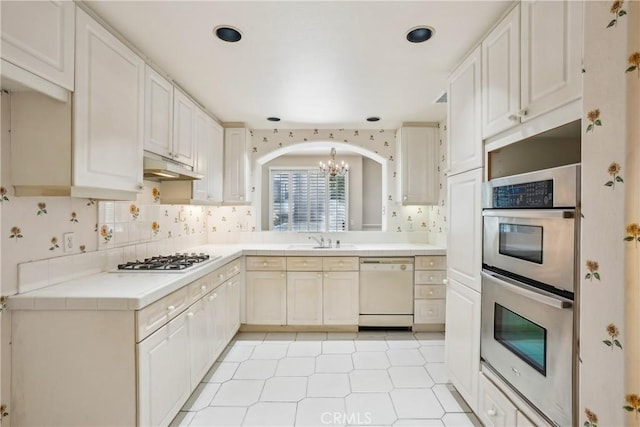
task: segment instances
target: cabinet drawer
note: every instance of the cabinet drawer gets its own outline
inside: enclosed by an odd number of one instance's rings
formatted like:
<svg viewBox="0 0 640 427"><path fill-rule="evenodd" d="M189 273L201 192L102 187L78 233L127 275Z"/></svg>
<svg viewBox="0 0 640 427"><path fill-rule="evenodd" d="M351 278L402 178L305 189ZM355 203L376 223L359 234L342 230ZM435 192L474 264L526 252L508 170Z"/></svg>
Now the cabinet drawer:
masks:
<svg viewBox="0 0 640 427"><path fill-rule="evenodd" d="M185 286L179 290L136 312L137 318L137 342L139 342L186 309L189 305L189 287Z"/></svg>
<svg viewBox="0 0 640 427"><path fill-rule="evenodd" d="M446 270L416 270L415 273L415 284L432 285L441 285L446 277Z"/></svg>
<svg viewBox="0 0 640 427"><path fill-rule="evenodd" d="M213 273L208 275L191 283L188 287L189 291L189 304L193 304L204 296L212 290L214 289L213 281L215 278Z"/></svg>
<svg viewBox="0 0 640 427"><path fill-rule="evenodd" d="M446 294L446 289L445 285L415 285L415 299L441 299L445 298Z"/></svg>
<svg viewBox="0 0 640 427"><path fill-rule="evenodd" d="M432 323L439 324L445 322L445 299L440 299L432 300L424 299L422 300L415 300L414 305L414 323L419 324Z"/></svg>
<svg viewBox="0 0 640 427"><path fill-rule="evenodd" d="M286 261L285 257L270 257L254 256L246 257L246 270L267 271L271 271L286 270Z"/></svg>
<svg viewBox="0 0 640 427"><path fill-rule="evenodd" d="M359 257L324 257L322 263L323 261L323 271L359 271Z"/></svg>
<svg viewBox="0 0 640 427"><path fill-rule="evenodd" d="M227 264L223 267L225 271L225 278L228 279L240 273L240 259L237 259Z"/></svg>
<svg viewBox="0 0 640 427"><path fill-rule="evenodd" d="M226 280L226 266L222 266L224 267L219 268L210 274L211 278L211 283L212 289L216 287L222 283Z"/></svg>
<svg viewBox="0 0 640 427"><path fill-rule="evenodd" d="M287 267L287 271L322 271L323 267L323 261L322 257L287 257L286 261Z"/></svg>
<svg viewBox="0 0 640 427"><path fill-rule="evenodd" d="M516 426L516 415L517 409L513 404L493 383L480 373L479 375L478 390L479 399L478 400L478 415L482 423L487 427Z"/></svg>
<svg viewBox="0 0 640 427"><path fill-rule="evenodd" d="M415 256L415 270L446 270L446 256Z"/></svg>

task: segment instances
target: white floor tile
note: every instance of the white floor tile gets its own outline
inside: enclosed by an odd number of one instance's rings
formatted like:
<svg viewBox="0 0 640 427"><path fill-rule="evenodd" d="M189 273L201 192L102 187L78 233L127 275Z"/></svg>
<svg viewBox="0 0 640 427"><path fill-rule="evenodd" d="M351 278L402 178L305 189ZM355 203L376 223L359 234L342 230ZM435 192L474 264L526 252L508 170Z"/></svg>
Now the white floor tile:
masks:
<svg viewBox="0 0 640 427"><path fill-rule="evenodd" d="M242 379L263 380L272 377L275 373L277 365L277 360L257 360L251 359L240 363L240 364L233 377L235 379Z"/></svg>
<svg viewBox="0 0 640 427"><path fill-rule="evenodd" d="M172 421L170 425L170 427L184 427L189 426L196 414L195 412L188 412L180 411Z"/></svg>
<svg viewBox="0 0 640 427"><path fill-rule="evenodd" d="M390 349L395 349L408 348L406 349L418 348L420 345L418 341L412 338L410 339L389 339L387 336L386 342Z"/></svg>
<svg viewBox="0 0 640 427"><path fill-rule="evenodd" d="M351 355L334 354L328 355L322 355L316 357L316 366L315 371L321 373L344 373L353 370L353 365Z"/></svg>
<svg viewBox="0 0 640 427"><path fill-rule="evenodd" d="M454 389L452 385L444 384L437 384L432 389L444 409L447 413L472 412L469 407L464 401L458 392Z"/></svg>
<svg viewBox="0 0 640 427"><path fill-rule="evenodd" d="M307 377L274 377L266 380L260 399L261 401L276 402L296 402L306 397L307 387Z"/></svg>
<svg viewBox="0 0 640 427"><path fill-rule="evenodd" d="M439 427L444 425L440 419L400 419L395 423L393 425L394 427L398 426L399 427Z"/></svg>
<svg viewBox="0 0 640 427"><path fill-rule="evenodd" d="M257 402L263 387L265 381L257 380L237 380L233 379L222 384L211 403L212 406L247 406Z"/></svg>
<svg viewBox="0 0 640 427"><path fill-rule="evenodd" d="M430 376L435 383L448 383L449 380L444 363L428 363L425 367Z"/></svg>
<svg viewBox="0 0 640 427"><path fill-rule="evenodd" d="M322 426L329 426L333 427L346 425L345 406L344 398L306 398L298 403L295 426L311 426L315 427Z"/></svg>
<svg viewBox="0 0 640 427"><path fill-rule="evenodd" d="M246 412L248 408L242 407L208 407L198 412L188 426L206 427L221 426L226 427L237 426L241 426Z"/></svg>
<svg viewBox="0 0 640 427"><path fill-rule="evenodd" d="M386 352L388 357L390 361L392 366L419 366L424 365L425 361L418 349L391 349Z"/></svg>
<svg viewBox="0 0 640 427"><path fill-rule="evenodd" d="M386 351L389 347L384 339L362 339L354 341L357 352L368 351Z"/></svg>
<svg viewBox="0 0 640 427"><path fill-rule="evenodd" d="M296 340L296 333L294 332L274 332L270 333L267 333L265 340L265 341L269 341L271 342L275 341L284 342L292 342Z"/></svg>
<svg viewBox="0 0 640 427"><path fill-rule="evenodd" d="M198 411L210 405L216 393L220 387L220 383L200 383L193 392L183 407L181 411Z"/></svg>
<svg viewBox="0 0 640 427"><path fill-rule="evenodd" d="M289 343L263 343L263 344L257 345L251 355L251 359L280 359L286 356Z"/></svg>
<svg viewBox="0 0 640 427"><path fill-rule="evenodd" d="M443 332L418 332L420 333L415 333L415 337L418 341L421 346L438 345L444 345L445 336Z"/></svg>
<svg viewBox="0 0 640 427"><path fill-rule="evenodd" d="M242 332L235 336L234 342L238 345L254 345L261 344L264 340L266 336L266 333L258 332Z"/></svg>
<svg viewBox="0 0 640 427"><path fill-rule="evenodd" d="M276 371L276 376L309 376L315 372L316 357L294 357L296 358L287 357L278 361L278 365Z"/></svg>
<svg viewBox="0 0 640 427"><path fill-rule="evenodd" d="M442 418L444 425L448 427L482 427L481 423L473 414L469 413L446 413Z"/></svg>
<svg viewBox="0 0 640 427"><path fill-rule="evenodd" d="M322 343L318 341L302 341L297 341L290 344L289 345L287 353L287 357L295 357L316 356L322 353ZM302 334L298 334L299 337Z"/></svg>
<svg viewBox="0 0 640 427"><path fill-rule="evenodd" d="M396 366L389 369L388 371L394 386L397 388L431 388L434 384L433 380L432 380L423 366Z"/></svg>
<svg viewBox="0 0 640 427"><path fill-rule="evenodd" d="M393 386L387 370L355 370L349 373L349 376L352 392L388 392L392 390Z"/></svg>
<svg viewBox="0 0 640 427"><path fill-rule="evenodd" d="M394 389L390 394L398 416L400 418L439 418L443 416L445 412L433 392L429 389Z"/></svg>
<svg viewBox="0 0 640 427"><path fill-rule="evenodd" d="M352 393L345 399L346 407L347 420L349 424L391 425L397 418L394 408L388 393Z"/></svg>
<svg viewBox="0 0 640 427"><path fill-rule="evenodd" d="M327 332L299 332L296 337L296 341L323 341L327 339Z"/></svg>
<svg viewBox="0 0 640 427"><path fill-rule="evenodd" d="M444 345L440 346L433 346L424 346L419 348L420 352L424 358L428 363L444 363Z"/></svg>
<svg viewBox="0 0 640 427"><path fill-rule="evenodd" d="M367 352L358 352L353 354L352 356L355 369L385 369L391 366L388 358L386 352L374 352L371 351Z"/></svg>
<svg viewBox="0 0 640 427"><path fill-rule="evenodd" d="M358 334L355 332L328 332L327 335L327 339L330 340L352 340L356 339Z"/></svg>
<svg viewBox="0 0 640 427"><path fill-rule="evenodd" d="M238 367L240 363L238 362L216 362L205 376L203 382L217 383L226 381L232 378Z"/></svg>
<svg viewBox="0 0 640 427"><path fill-rule="evenodd" d="M349 354L355 352L355 347L353 341L347 340L328 341L330 340L322 342L322 354Z"/></svg>
<svg viewBox="0 0 640 427"><path fill-rule="evenodd" d="M245 417L243 424L243 426L291 426L294 424L296 411L296 403L270 402L259 402L249 408Z"/></svg>
<svg viewBox="0 0 640 427"><path fill-rule="evenodd" d="M387 333L386 338L387 341L392 340L415 340L415 336L414 333L410 332L396 331L391 331Z"/></svg>
<svg viewBox="0 0 640 427"><path fill-rule="evenodd" d="M219 362L241 362L245 360L248 360L250 356L254 349L254 345L236 345L225 349L218 359Z"/></svg>
<svg viewBox="0 0 640 427"><path fill-rule="evenodd" d="M387 332L385 331L378 331L372 330L370 331L359 331L356 339L360 340L361 339L380 339L384 340L387 336Z"/></svg>
<svg viewBox="0 0 640 427"><path fill-rule="evenodd" d="M350 393L349 375L345 374L315 374L308 377L307 396L310 397L344 397Z"/></svg>

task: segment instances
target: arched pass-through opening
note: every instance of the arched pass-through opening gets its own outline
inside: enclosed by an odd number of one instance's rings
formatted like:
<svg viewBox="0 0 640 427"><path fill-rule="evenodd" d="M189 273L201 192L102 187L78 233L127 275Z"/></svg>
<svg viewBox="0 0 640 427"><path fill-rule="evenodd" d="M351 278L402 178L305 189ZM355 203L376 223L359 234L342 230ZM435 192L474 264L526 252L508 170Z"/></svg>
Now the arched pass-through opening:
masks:
<svg viewBox="0 0 640 427"><path fill-rule="evenodd" d="M306 142L294 143L280 148L264 154L256 159L253 165L253 170L254 182L256 190L261 191L263 187L262 168L269 162L279 157L294 153L298 154L303 153L318 154L322 151L322 155L328 158L330 149L335 148L339 154L356 154L370 159L380 164L381 168L382 183L382 195L388 194L387 190L388 186L388 160L380 155L372 151L362 147L347 143L331 141L316 141L312 142ZM256 214L256 218L262 218L261 194L254 199ZM381 231L386 231L385 208L385 202L383 197L380 201L382 206ZM261 222L258 221L258 229L262 230Z"/></svg>

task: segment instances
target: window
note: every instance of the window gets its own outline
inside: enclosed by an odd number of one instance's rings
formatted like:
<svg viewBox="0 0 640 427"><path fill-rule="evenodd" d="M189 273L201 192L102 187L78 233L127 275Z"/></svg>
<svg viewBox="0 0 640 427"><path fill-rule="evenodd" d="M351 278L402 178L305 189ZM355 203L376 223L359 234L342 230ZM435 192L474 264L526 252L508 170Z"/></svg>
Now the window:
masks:
<svg viewBox="0 0 640 427"><path fill-rule="evenodd" d="M321 171L300 169L271 169L270 174L270 212L271 216L270 229L277 231L326 232L346 231L348 222L347 202L348 182L345 176L325 177Z"/></svg>

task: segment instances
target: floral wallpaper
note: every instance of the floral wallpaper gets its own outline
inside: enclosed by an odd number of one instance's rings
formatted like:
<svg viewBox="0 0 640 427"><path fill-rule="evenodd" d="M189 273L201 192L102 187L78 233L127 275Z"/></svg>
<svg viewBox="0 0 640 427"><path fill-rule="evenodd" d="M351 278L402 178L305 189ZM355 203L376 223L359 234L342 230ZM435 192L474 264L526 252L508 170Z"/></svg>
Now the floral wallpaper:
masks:
<svg viewBox="0 0 640 427"><path fill-rule="evenodd" d="M608 1L585 2L585 38L583 88L582 181L582 202L580 316L579 367L580 382L578 424L587 427L605 426L640 425L638 415L640 386L638 367L638 343L631 347L629 341L637 340L639 319L629 322L625 315L625 307L638 306L638 302L628 300L640 297L640 251L638 247L640 214L640 176L637 171L640 166L638 158L639 131L638 126L640 90L636 73L636 55L640 42L638 30L640 8L638 2ZM627 96L636 99L635 104L627 101Z"/></svg>

